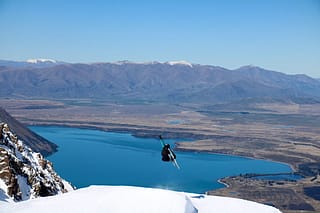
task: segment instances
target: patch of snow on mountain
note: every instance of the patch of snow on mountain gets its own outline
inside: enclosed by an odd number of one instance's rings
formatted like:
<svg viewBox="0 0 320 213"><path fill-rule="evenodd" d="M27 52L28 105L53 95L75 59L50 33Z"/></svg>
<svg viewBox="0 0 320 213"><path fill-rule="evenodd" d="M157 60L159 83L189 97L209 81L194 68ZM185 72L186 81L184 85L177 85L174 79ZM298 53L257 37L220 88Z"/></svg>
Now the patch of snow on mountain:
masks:
<svg viewBox="0 0 320 213"><path fill-rule="evenodd" d="M172 65L183 65L191 67L194 66L189 62L185 61L181 60L183 61L173 61L167 62L167 64Z"/></svg>
<svg viewBox="0 0 320 213"><path fill-rule="evenodd" d="M123 61L118 61L111 63L114 64L119 65L130 64L145 65L159 64L160 62L155 61L145 62L134 62L126 60L121 60Z"/></svg>
<svg viewBox="0 0 320 213"><path fill-rule="evenodd" d="M8 196L6 192L8 188L8 187L5 182L1 179L0 180L0 208L1 206L1 201L8 202L13 202L13 200Z"/></svg>
<svg viewBox="0 0 320 213"><path fill-rule="evenodd" d="M213 196L201 195L178 192L160 189L136 187L124 186L91 186L89 187L80 189L67 193L49 197L44 197L17 203L0 203L0 209L8 213L23 213L44 212L48 213L65 212L93 212L97 213L102 212L122 213L126 212L135 213L188 213L207 213L212 212L225 213L280 213L280 211L273 207L239 199Z"/></svg>
<svg viewBox="0 0 320 213"><path fill-rule="evenodd" d="M33 189L31 187L28 183L28 182L27 178L20 175L17 175L18 183L21 193L21 196L22 200L25 200L29 199Z"/></svg>
<svg viewBox="0 0 320 213"><path fill-rule="evenodd" d="M182 61L177 61L161 62L156 61L144 62L134 62L126 60L121 61L113 62L112 64L120 65L129 64L147 65L158 64L168 64L173 66L174 65L181 65L186 66L193 67L193 64L189 62L181 60Z"/></svg>
<svg viewBox="0 0 320 213"><path fill-rule="evenodd" d="M57 63L56 60L50 59L46 59L40 58L38 59L28 59L26 62L35 64L40 63Z"/></svg>

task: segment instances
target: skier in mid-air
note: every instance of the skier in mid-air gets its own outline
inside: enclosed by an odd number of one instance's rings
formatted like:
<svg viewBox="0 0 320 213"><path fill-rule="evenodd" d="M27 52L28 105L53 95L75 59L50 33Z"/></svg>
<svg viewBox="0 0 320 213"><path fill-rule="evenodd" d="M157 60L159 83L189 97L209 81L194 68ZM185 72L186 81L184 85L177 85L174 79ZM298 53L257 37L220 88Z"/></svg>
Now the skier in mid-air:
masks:
<svg viewBox="0 0 320 213"><path fill-rule="evenodd" d="M159 137L161 145L162 145L162 151L161 153L163 162L164 161L169 162L171 161L174 166L178 169L180 169L180 167L177 161L176 160L176 156L174 152L170 149L170 145L165 143L161 135Z"/></svg>
<svg viewBox="0 0 320 213"><path fill-rule="evenodd" d="M176 162L176 157L175 153L171 150L170 145L171 144L166 144L163 139L161 135L159 136L162 147L162 151L161 153L162 157L162 161L168 162L172 162L173 165L178 169L180 169L180 167L177 161Z"/></svg>
<svg viewBox="0 0 320 213"><path fill-rule="evenodd" d="M175 153L170 149L170 144L165 144L163 147L161 154L162 156L162 160L165 161L172 161L177 158L176 157ZM161 135L160 138L162 139Z"/></svg>

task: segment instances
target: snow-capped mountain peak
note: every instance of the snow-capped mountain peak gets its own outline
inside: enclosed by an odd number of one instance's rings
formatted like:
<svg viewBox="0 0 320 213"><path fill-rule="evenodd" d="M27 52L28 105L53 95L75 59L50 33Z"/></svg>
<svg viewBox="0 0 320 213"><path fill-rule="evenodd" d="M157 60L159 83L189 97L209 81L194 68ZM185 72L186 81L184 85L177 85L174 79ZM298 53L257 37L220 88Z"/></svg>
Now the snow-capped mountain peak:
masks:
<svg viewBox="0 0 320 213"><path fill-rule="evenodd" d="M57 61L52 59L48 59L41 58L37 59L29 59L25 61L28 63L36 64L39 63L57 63Z"/></svg>
<svg viewBox="0 0 320 213"><path fill-rule="evenodd" d="M161 63L157 61L143 62L135 62L127 60L124 60L120 61L112 62L112 64L119 65L131 64L142 65L150 65L155 64L159 64Z"/></svg>
<svg viewBox="0 0 320 213"><path fill-rule="evenodd" d="M179 61L175 61L161 62L156 61L142 62L134 62L126 60L121 61L114 62L112 63L118 65L131 64L144 65L161 64L167 64L172 66L177 65L181 65L186 66L193 67L193 64L189 62L183 60Z"/></svg>
<svg viewBox="0 0 320 213"><path fill-rule="evenodd" d="M192 63L182 60L180 61L172 61L166 62L167 64L172 65L182 65L192 67L193 66Z"/></svg>

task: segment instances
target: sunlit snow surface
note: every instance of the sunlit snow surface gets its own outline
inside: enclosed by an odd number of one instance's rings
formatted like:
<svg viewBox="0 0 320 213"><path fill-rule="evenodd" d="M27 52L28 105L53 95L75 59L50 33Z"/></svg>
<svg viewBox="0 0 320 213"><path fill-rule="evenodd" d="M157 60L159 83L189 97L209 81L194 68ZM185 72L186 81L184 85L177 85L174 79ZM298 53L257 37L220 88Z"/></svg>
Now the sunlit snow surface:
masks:
<svg viewBox="0 0 320 213"><path fill-rule="evenodd" d="M49 197L44 197L16 203L8 203L0 200L0 208L1 212L13 213L26 212L34 213L39 212L53 213L60 212L99 212L122 213L185 213L204 213L209 212L218 213L280 213L280 211L272 207L245 200L231 198L212 196L193 194L153 188L148 188L125 186L92 186L80 189L67 193Z"/></svg>

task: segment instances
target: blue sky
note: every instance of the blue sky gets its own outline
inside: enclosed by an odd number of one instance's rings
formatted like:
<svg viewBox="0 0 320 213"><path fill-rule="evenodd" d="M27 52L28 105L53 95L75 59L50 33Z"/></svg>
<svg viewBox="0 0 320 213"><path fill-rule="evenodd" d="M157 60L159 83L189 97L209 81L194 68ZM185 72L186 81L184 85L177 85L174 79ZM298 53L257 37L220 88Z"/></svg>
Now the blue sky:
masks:
<svg viewBox="0 0 320 213"><path fill-rule="evenodd" d="M122 60L127 60L139 62L184 60L194 63L215 65L233 69L250 64L290 74L304 73L314 77L320 78L320 0L183 0L161 0L157 1L147 0L86 0L0 0L0 59L17 60L24 60L32 58L50 58L70 62L110 62Z"/></svg>

